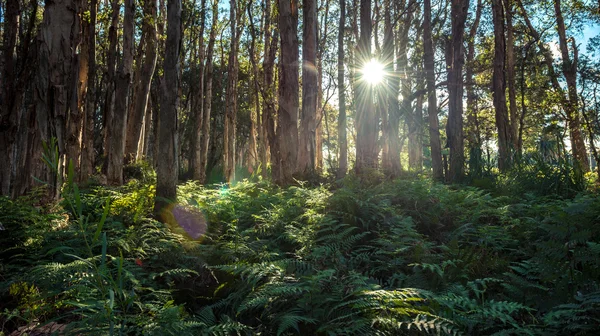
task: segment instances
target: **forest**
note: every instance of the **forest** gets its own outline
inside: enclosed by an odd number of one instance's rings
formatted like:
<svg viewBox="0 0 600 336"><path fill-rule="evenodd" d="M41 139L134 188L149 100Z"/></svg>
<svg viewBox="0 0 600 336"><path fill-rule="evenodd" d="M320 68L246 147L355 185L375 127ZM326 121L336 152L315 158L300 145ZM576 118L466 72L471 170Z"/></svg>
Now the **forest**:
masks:
<svg viewBox="0 0 600 336"><path fill-rule="evenodd" d="M600 335L600 56L600 1L579 0L0 0L0 336L110 335Z"/></svg>

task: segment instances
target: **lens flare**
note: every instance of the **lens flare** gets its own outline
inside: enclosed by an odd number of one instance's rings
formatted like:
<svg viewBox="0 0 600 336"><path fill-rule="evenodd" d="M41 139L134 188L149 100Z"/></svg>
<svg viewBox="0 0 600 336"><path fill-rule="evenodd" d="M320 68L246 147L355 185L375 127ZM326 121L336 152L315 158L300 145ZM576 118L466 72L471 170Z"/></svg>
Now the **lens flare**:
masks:
<svg viewBox="0 0 600 336"><path fill-rule="evenodd" d="M376 85L382 82L385 76L384 65L374 59L372 59L364 65L361 71L363 80L367 82L372 85Z"/></svg>

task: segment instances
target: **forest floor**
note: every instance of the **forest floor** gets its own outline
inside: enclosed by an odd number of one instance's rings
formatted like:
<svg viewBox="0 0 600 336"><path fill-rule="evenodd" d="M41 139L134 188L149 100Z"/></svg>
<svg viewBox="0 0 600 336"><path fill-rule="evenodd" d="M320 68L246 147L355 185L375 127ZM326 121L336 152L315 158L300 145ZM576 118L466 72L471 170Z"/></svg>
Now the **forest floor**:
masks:
<svg viewBox="0 0 600 336"><path fill-rule="evenodd" d="M141 335L399 335L403 334L482 335L599 335L600 327L600 199L595 191L570 189L568 181L548 184L541 176L527 180L492 178L472 181L481 187L449 186L418 177L388 181L351 177L318 186L299 185L283 189L263 181L243 181L230 188L222 185L207 187L191 182L179 185L179 201L168 226L150 218L154 197L154 177L148 173L120 188L108 188L98 185L66 188L59 203L40 204L40 192L14 201L0 197L0 222L4 228L0 236L0 335L50 335L52 327L58 334Z"/></svg>

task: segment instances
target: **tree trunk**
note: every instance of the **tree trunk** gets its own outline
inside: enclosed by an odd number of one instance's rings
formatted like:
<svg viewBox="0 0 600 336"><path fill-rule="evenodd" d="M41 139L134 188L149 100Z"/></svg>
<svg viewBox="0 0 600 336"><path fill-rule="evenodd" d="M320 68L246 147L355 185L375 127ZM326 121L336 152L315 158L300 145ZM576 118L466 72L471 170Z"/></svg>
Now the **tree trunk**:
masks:
<svg viewBox="0 0 600 336"><path fill-rule="evenodd" d="M233 183L235 179L236 159L236 138L237 116L237 91L238 67L237 48L239 37L237 34L237 24L238 10L236 7L236 0L230 0L230 19L231 39L228 63L228 76L226 94L224 137L223 163L224 177L229 183Z"/></svg>
<svg viewBox="0 0 600 336"><path fill-rule="evenodd" d="M467 17L470 0L452 0L451 6L452 28L452 34L449 46L450 49L448 53L450 57L448 71L448 89L449 93L448 116L448 120L446 128L448 141L447 146L450 150L449 170L447 178L451 182L459 182L464 177L464 149L463 126L463 74L464 56L463 45L465 22Z"/></svg>
<svg viewBox="0 0 600 336"><path fill-rule="evenodd" d="M317 49L317 7L316 0L304 0L303 5L303 46L302 54L303 58L302 79L302 108L300 126L297 166L297 172L299 176L306 177L314 173L316 166L316 139L317 121L318 73L316 65Z"/></svg>
<svg viewBox="0 0 600 336"><path fill-rule="evenodd" d="M116 92L114 108L111 120L111 131L109 138L107 177L107 183L114 185L123 185L123 171L126 129L127 123L127 114L129 103L129 90L132 77L132 72L134 48L134 20L135 6L133 0L125 0L125 10L123 30L123 55L116 79Z"/></svg>
<svg viewBox="0 0 600 336"><path fill-rule="evenodd" d="M218 20L218 1L214 0L212 10L212 22L206 56L206 62L204 78L205 86L205 95L202 119L203 119L201 137L200 142L201 146L200 150L199 173L198 180L202 183L206 183L206 171L208 158L210 134L212 95L213 65L212 61L216 36L216 32Z"/></svg>
<svg viewBox="0 0 600 336"><path fill-rule="evenodd" d="M109 138L112 133L112 118L114 108L115 88L115 80L117 57L118 31L120 7L119 4L119 0L112 0L111 5L111 24L108 35L109 43L109 47L107 53L107 84L103 115L103 136L104 162L102 170L106 173L108 165L108 159L110 148Z"/></svg>
<svg viewBox="0 0 600 336"><path fill-rule="evenodd" d="M377 149L378 131L378 118L375 114L373 99L372 85L363 80L357 78L356 87L356 99L357 103L356 118L356 127L357 131L356 146L356 172L361 173L369 169L376 169L378 165L378 153ZM360 38L358 42L358 66L362 67L362 63L370 61L372 56L371 49L372 28L371 13L371 0L360 0Z"/></svg>
<svg viewBox="0 0 600 336"><path fill-rule="evenodd" d="M287 185L293 182L292 175L296 167L298 143L299 76L298 72L299 50L297 28L298 30L298 5L297 0L279 0L279 29L281 36L281 40L279 94L279 110L277 122L277 141L279 149L279 161L278 166L279 172L275 172L275 181L281 185Z"/></svg>
<svg viewBox="0 0 600 336"><path fill-rule="evenodd" d="M429 130L431 153L433 176L434 179L439 181L443 179L443 171L441 151L441 145L439 129L439 125L435 79L435 74L434 51L432 38L431 15L431 0L424 0L424 65L427 84L428 96L428 112Z"/></svg>
<svg viewBox="0 0 600 336"><path fill-rule="evenodd" d="M150 89L158 57L157 50L157 33L156 29L157 13L156 1L144 1L143 6L144 18L142 26L142 31L144 43L144 58L140 68L140 80L136 85L136 89L133 98L132 106L130 109L131 113L127 119L127 126L124 157L128 160L134 160L136 157L138 145L142 131L144 117L147 113Z"/></svg>
<svg viewBox="0 0 600 336"><path fill-rule="evenodd" d="M16 50L19 27L19 22L20 4L19 0L7 0L4 16L3 29L3 48L2 53L3 61L2 78L0 114L0 194L10 196L12 164L14 160L15 153L14 152L17 136L19 112L15 105L19 105L15 100L15 88L17 55Z"/></svg>
<svg viewBox="0 0 600 336"><path fill-rule="evenodd" d="M566 34L566 30L561 8L561 0L555 0L554 5L557 22L557 27L559 38L559 42L562 58L562 68L563 74L567 83L568 95L566 102L565 111L567 115L573 154L575 160L584 172L590 172L590 167L585 144L582 133L581 128L579 107L577 89L577 75L578 51L575 42L575 38L571 37L573 58L571 58Z"/></svg>
<svg viewBox="0 0 600 336"><path fill-rule="evenodd" d="M340 147L339 158L338 178L342 178L346 175L348 168L348 152L347 131L345 89L344 62L344 34L346 26L345 21L346 17L345 0L340 0L340 12L338 38L338 94L339 106L338 129L338 142Z"/></svg>
<svg viewBox="0 0 600 336"><path fill-rule="evenodd" d="M89 20L87 24L87 34L88 56L87 89L85 97L85 112L83 126L82 142L81 165L81 173L80 180L84 181L94 174L94 162L95 158L94 147L94 124L96 108L96 33L97 11L97 0L91 0L89 11L90 11Z"/></svg>
<svg viewBox="0 0 600 336"><path fill-rule="evenodd" d="M508 92L509 102L510 135L511 139L511 149L514 153L518 146L519 114L516 101L516 82L515 59L514 42L513 13L513 0L504 0L504 9L506 17L506 76Z"/></svg>
<svg viewBox="0 0 600 336"><path fill-rule="evenodd" d="M466 136L469 149L469 166L470 174L480 176L483 172L483 165L481 164L483 160L481 147L482 145L478 127L477 115L478 113L476 106L477 96L475 89L474 74L475 42L476 34L478 29L483 8L482 0L478 0L475 19L469 33L468 42L468 46L466 63L467 103L467 132Z"/></svg>
<svg viewBox="0 0 600 336"><path fill-rule="evenodd" d="M164 79L162 83L162 96L159 115L158 144L158 150L156 154L159 158L157 166L157 182L154 212L165 222L169 222L172 216L166 206L176 200L176 187L178 170L177 151L178 146L177 135L177 126L179 78L179 49L182 37L182 24L181 19L182 5L181 0L168 0L167 8L167 35L163 68L164 74Z"/></svg>
<svg viewBox="0 0 600 336"><path fill-rule="evenodd" d="M498 149L499 147L498 167L501 172L506 172L511 166L511 153L510 149L511 143L511 130L506 101L505 55L506 49L504 22L504 12L502 4L502 0L492 0L492 6L494 30L494 51L493 74L492 88L494 100L493 100L495 111L495 118L498 135Z"/></svg>

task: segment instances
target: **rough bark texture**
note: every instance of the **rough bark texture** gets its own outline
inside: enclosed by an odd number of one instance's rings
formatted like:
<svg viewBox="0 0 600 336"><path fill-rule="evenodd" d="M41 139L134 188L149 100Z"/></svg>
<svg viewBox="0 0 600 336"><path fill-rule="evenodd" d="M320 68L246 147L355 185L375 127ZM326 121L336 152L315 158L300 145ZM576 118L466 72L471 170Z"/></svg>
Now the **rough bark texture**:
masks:
<svg viewBox="0 0 600 336"><path fill-rule="evenodd" d="M500 171L505 172L510 168L511 154L510 148L511 144L511 131L509 117L506 102L505 54L506 50L506 45L504 23L504 12L501 0L492 0L492 6L494 30L494 55L493 70L492 89L494 98L493 102L495 110L495 118L498 135L498 147L499 151L498 164Z"/></svg>
<svg viewBox="0 0 600 336"><path fill-rule="evenodd" d="M16 103L14 88L15 90L15 84L17 56L16 52L18 29L19 31L19 19L20 5L19 0L7 0L4 16L3 29L3 48L2 52L3 62L2 77L0 113L0 195L10 195L12 165L14 158L14 149L17 135L18 125L18 109L15 108Z"/></svg>
<svg viewBox="0 0 600 336"><path fill-rule="evenodd" d="M511 144L513 153L518 147L519 114L517 107L516 96L516 79L514 41L513 12L513 0L503 0L506 23L506 65L505 63L507 85L509 101L509 110L510 128Z"/></svg>
<svg viewBox="0 0 600 336"><path fill-rule="evenodd" d="M114 107L115 87L116 62L117 58L118 30L120 6L119 5L119 0L112 0L111 5L111 24L108 35L109 43L109 47L107 51L107 84L103 112L103 138L104 162L102 170L106 173L108 165L108 158L110 145L109 142L109 137L112 132L112 116Z"/></svg>
<svg viewBox="0 0 600 336"><path fill-rule="evenodd" d="M482 0L478 0L476 10L475 19L471 27L468 38L468 45L467 52L466 65L467 117L466 137L469 150L469 170L471 175L480 175L483 171L482 160L481 139L478 124L478 113L476 105L477 101L477 95L475 90L474 73L475 63L474 65L475 53L475 40L480 21L483 5Z"/></svg>
<svg viewBox="0 0 600 336"><path fill-rule="evenodd" d="M424 65L427 84L428 96L428 111L429 131L433 176L434 180L443 180L443 171L441 151L441 145L439 129L439 125L435 79L435 73L434 52L432 36L431 17L431 0L424 0Z"/></svg>
<svg viewBox="0 0 600 336"><path fill-rule="evenodd" d="M182 5L181 0L168 0L167 9L167 35L163 68L164 74L162 89L162 96L159 115L158 144L157 183L154 213L166 222L172 217L166 207L171 202L176 201L176 188L178 168L177 153L178 144L177 137L177 126L179 77L179 57L182 34L181 17Z"/></svg>
<svg viewBox="0 0 600 336"><path fill-rule="evenodd" d="M96 105L96 34L97 10L97 0L91 0L89 11L90 11L89 20L87 23L87 35L88 54L87 61L88 65L87 88L85 98L85 112L83 126L82 141L81 164L81 175L80 179L84 181L94 173L94 162L95 158L94 147L94 125Z"/></svg>
<svg viewBox="0 0 600 336"><path fill-rule="evenodd" d="M339 21L338 44L338 94L339 106L338 129L338 142L340 147L339 158L338 178L342 178L346 175L348 168L348 152L347 131L345 89L344 62L344 34L346 25L345 22L346 17L345 0L340 0L340 16Z"/></svg>
<svg viewBox="0 0 600 336"><path fill-rule="evenodd" d="M191 115L192 128L189 147L190 153L190 168L193 180L199 180L202 174L201 159L201 134L204 121L202 117L204 105L204 88L205 84L204 77L205 52L204 43L204 33L206 17L206 0L201 0L201 15L199 31L197 38L199 41L199 45L197 48L197 68L198 78L195 84L195 89L192 106Z"/></svg>
<svg viewBox="0 0 600 336"><path fill-rule="evenodd" d="M372 85L363 80L359 79L356 83L356 98L357 103L356 118L357 137L356 138L356 172L361 173L369 169L375 169L378 165L378 153L377 149L378 131L378 116L376 116L373 101ZM371 15L371 0L360 0L360 38L358 42L358 59L357 65L360 67L372 58L371 49L372 28Z"/></svg>
<svg viewBox="0 0 600 336"><path fill-rule="evenodd" d="M317 123L318 71L316 66L317 56L317 5L316 0L303 0L303 44L302 53L303 57L302 80L302 109L300 127L297 166L297 172L299 176L306 177L314 173L316 166L316 139Z"/></svg>
<svg viewBox="0 0 600 336"><path fill-rule="evenodd" d="M71 51L71 73L68 74L69 82L65 88L68 99L66 103L67 113L66 112L65 139L65 165L73 164L74 171L80 171L81 135L83 116L80 106L80 89L80 72L80 55L77 49L81 41L81 23L80 19L81 5L82 0L74 0L68 9L75 12L72 23L71 30L71 45L73 49ZM73 176L76 182L80 176Z"/></svg>
<svg viewBox="0 0 600 336"><path fill-rule="evenodd" d="M236 0L230 0L230 19L231 39L228 63L228 76L226 92L225 119L224 132L223 163L224 177L230 184L235 180L236 158L236 138L237 116L237 90L238 68L237 48L239 39L237 32L237 24L238 10L236 4Z"/></svg>
<svg viewBox="0 0 600 336"><path fill-rule="evenodd" d="M213 20L212 22L206 56L206 62L204 78L205 80L205 96L202 119L203 121L200 142L201 146L200 150L199 173L198 180L202 183L206 183L206 170L208 158L210 135L211 114L212 94L213 64L212 60L214 51L214 47L216 36L216 32L218 20L218 1L213 1L212 14Z"/></svg>
<svg viewBox="0 0 600 336"><path fill-rule="evenodd" d="M274 181L278 179L274 178L279 171L279 148L277 142L275 121L276 115L275 86L274 79L274 73L275 59L278 53L279 37L277 26L271 24L271 20L272 14L270 9L266 12L271 14L265 17L265 57L263 63L264 78L263 111L263 131L265 135L265 142L270 154L271 169ZM266 164L262 174L265 178L267 175ZM269 160L269 154L265 152L265 159ZM270 0L267 0L267 4L270 4Z"/></svg>
<svg viewBox="0 0 600 336"><path fill-rule="evenodd" d="M446 130L448 140L447 145L450 151L449 169L447 179L452 182L458 182L464 177L464 150L463 127L463 77L464 53L463 46L465 23L467 17L470 0L452 0L451 7L451 17L452 35L449 44L449 52L447 53L450 58L446 63L449 63L448 72L449 110Z"/></svg>
<svg viewBox="0 0 600 336"><path fill-rule="evenodd" d="M297 0L279 0L279 29L281 37L280 70L279 91L279 110L277 122L277 139L279 150L279 162L278 166L279 172L276 172L274 177L277 183L281 185L287 185L293 182L292 175L296 166L298 143L299 75L299 47L297 30L298 28L298 5Z"/></svg>
<svg viewBox="0 0 600 336"><path fill-rule="evenodd" d="M156 1L146 0L143 3L144 20L142 26L142 31L144 43L144 58L140 68L140 76L139 81L136 85L136 89L133 98L133 105L130 109L131 113L127 119L127 125L125 147L125 151L124 155L127 160L136 158L138 145L142 131L144 116L147 115L147 109L151 84L156 66L158 56L157 51L157 35L156 31L157 11Z"/></svg>
<svg viewBox="0 0 600 336"><path fill-rule="evenodd" d="M561 0L554 0L554 6L556 15L558 35L562 59L562 71L567 83L568 95L568 99L564 108L567 115L574 159L579 164L581 169L586 172L590 171L590 167L585 144L582 133L581 128L577 88L577 74L578 52L574 37L570 37L572 44L572 50L570 51L566 34L566 30L561 8ZM572 58L570 52L573 52Z"/></svg>

